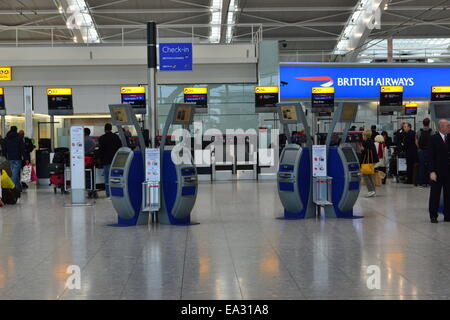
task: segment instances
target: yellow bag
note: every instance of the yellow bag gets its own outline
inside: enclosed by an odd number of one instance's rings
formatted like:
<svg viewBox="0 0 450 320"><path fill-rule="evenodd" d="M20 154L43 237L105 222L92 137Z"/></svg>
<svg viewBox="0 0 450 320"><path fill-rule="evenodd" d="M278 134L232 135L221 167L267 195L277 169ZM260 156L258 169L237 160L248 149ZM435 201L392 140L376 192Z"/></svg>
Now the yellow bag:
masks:
<svg viewBox="0 0 450 320"><path fill-rule="evenodd" d="M374 158L372 157L371 157L367 159L369 163L365 163L366 161L366 159L364 159L362 164L361 165L361 174L368 175L374 175L375 173L375 165L374 163L370 163L373 162L370 160ZM372 155L372 150L368 150L368 154Z"/></svg>
<svg viewBox="0 0 450 320"><path fill-rule="evenodd" d="M15 188L15 184L14 183L8 175L5 170L2 170L1 181L1 185L2 189L13 189Z"/></svg>

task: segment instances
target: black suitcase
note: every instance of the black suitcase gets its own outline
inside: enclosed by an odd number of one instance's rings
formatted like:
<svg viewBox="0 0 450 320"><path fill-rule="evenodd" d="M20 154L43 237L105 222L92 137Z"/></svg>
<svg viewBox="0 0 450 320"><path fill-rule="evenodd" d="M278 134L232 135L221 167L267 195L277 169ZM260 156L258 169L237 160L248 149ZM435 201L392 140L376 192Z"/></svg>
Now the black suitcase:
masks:
<svg viewBox="0 0 450 320"><path fill-rule="evenodd" d="M64 172L64 164L62 163L51 163L53 164L49 164L49 173L50 175L59 174L63 174Z"/></svg>

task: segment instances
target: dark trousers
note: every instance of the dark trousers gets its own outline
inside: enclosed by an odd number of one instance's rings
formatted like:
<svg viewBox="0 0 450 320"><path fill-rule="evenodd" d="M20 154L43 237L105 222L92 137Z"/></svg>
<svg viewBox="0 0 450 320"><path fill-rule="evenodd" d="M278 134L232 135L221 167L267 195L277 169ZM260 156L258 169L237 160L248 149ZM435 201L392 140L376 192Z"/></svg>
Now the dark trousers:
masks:
<svg viewBox="0 0 450 320"><path fill-rule="evenodd" d="M433 219L438 217L438 211L440 203L441 195L443 188L444 206L444 214L445 220L450 220L450 178L442 179L438 177L437 181L430 181L431 190L430 188L429 208L430 218Z"/></svg>
<svg viewBox="0 0 450 320"><path fill-rule="evenodd" d="M419 150L418 153L419 167L418 184L423 185L425 185L429 183L429 159L428 150Z"/></svg>
<svg viewBox="0 0 450 320"><path fill-rule="evenodd" d="M407 157L406 161L407 163L407 184L413 184L414 182L414 174L415 166L416 162L417 162L415 157Z"/></svg>

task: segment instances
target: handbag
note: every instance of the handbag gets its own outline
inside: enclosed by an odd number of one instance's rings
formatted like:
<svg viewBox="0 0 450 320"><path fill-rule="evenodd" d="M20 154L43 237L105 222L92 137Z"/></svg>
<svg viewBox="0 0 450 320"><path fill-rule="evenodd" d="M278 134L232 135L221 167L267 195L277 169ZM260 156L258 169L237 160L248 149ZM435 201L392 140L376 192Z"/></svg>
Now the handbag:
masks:
<svg viewBox="0 0 450 320"><path fill-rule="evenodd" d="M33 164L31 172L31 182L34 182L38 180L36 173L35 167Z"/></svg>
<svg viewBox="0 0 450 320"><path fill-rule="evenodd" d="M361 165L361 174L368 175L374 175L375 173L375 164L371 162L373 162L373 157L366 156L362 164ZM368 154L372 155L372 150L368 150ZM367 159L368 163L365 163ZM371 157L372 159L372 160L370 159Z"/></svg>
<svg viewBox="0 0 450 320"><path fill-rule="evenodd" d="M32 182L31 181L31 176L32 166L30 165L25 165L23 168L21 175L21 182L28 183Z"/></svg>

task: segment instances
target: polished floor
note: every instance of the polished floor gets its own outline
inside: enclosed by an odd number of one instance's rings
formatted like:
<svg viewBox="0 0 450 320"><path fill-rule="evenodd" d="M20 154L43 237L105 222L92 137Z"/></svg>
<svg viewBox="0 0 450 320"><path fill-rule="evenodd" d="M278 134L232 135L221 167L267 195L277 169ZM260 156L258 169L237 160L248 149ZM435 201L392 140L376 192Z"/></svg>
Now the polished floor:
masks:
<svg viewBox="0 0 450 320"><path fill-rule="evenodd" d="M429 224L427 209L428 190L392 183L379 189L377 198L359 198L355 211L364 215L365 219L349 220L321 219L317 220L287 221L274 219L282 213L274 182L240 182L230 183L201 184L192 219L202 224L186 227L156 225L122 228L107 226L117 221L109 199L100 199L91 207L67 207L68 198L54 194L52 189L29 189L17 205L0 208L0 299L446 299L450 298L450 223ZM81 289L69 289L65 287L68 276L67 269L72 264L81 268ZM368 289L368 266L377 266L380 271L381 289Z"/></svg>

